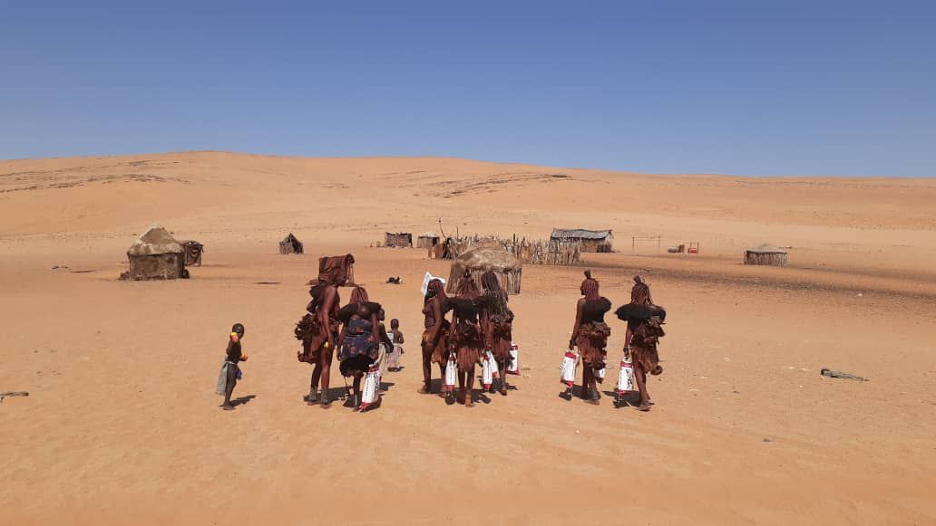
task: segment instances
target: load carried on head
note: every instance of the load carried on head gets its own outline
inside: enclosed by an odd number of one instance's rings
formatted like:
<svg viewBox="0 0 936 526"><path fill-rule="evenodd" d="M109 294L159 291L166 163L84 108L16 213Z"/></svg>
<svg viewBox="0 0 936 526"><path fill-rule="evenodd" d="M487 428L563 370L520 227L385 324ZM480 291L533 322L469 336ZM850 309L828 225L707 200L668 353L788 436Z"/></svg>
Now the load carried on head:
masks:
<svg viewBox="0 0 936 526"><path fill-rule="evenodd" d="M339 286L354 286L353 266L355 262L354 256L350 254L339 256L327 256L319 258L319 263L318 276L314 280L310 280L309 284L320 283L330 283Z"/></svg>
<svg viewBox="0 0 936 526"><path fill-rule="evenodd" d="M129 262L129 271L121 275L121 279L138 280L162 280L188 278L188 273L185 269L185 263L184 248L169 232L159 225L154 225L135 241L127 251Z"/></svg>

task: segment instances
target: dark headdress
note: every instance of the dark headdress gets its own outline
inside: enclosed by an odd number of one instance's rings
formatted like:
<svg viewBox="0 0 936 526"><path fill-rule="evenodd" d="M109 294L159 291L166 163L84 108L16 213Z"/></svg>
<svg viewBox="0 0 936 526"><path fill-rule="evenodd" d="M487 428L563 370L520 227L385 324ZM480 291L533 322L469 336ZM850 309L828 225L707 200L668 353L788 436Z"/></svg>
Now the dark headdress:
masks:
<svg viewBox="0 0 936 526"><path fill-rule="evenodd" d="M509 314L508 301L508 295L501 285L496 273L492 271L487 271L481 276L481 280L484 293L484 301L486 306L491 314L505 316Z"/></svg>
<svg viewBox="0 0 936 526"><path fill-rule="evenodd" d="M600 297L598 281L592 277L590 270L586 270L584 273L586 279L582 283L580 288L581 292L585 299L591 301L598 300Z"/></svg>
<svg viewBox="0 0 936 526"><path fill-rule="evenodd" d="M631 292L631 303L651 305L653 304L649 287L639 275L634 277L634 285Z"/></svg>
<svg viewBox="0 0 936 526"><path fill-rule="evenodd" d="M660 321L664 321L666 317L666 311L661 307L653 304L648 284L639 276L634 276L634 283L631 293L631 301L617 309L616 314L618 318L624 321L637 322L647 321L653 316L659 317Z"/></svg>

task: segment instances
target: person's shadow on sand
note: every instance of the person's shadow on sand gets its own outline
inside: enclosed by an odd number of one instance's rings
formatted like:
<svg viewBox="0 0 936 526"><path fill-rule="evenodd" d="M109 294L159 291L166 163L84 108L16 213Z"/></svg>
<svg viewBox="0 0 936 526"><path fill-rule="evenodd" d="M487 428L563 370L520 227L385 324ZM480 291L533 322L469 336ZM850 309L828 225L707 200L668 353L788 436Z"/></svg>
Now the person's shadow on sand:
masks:
<svg viewBox="0 0 936 526"><path fill-rule="evenodd" d="M604 394L612 398L614 403L614 407L618 408L632 406L636 407L640 405L639 400L640 397L639 392L632 392L622 395L617 395L617 393L613 391L604 391Z"/></svg>
<svg viewBox="0 0 936 526"><path fill-rule="evenodd" d="M581 393L581 389L577 386L573 386L572 388L566 388L565 390L558 394L558 397L567 401L571 401L573 398L580 397Z"/></svg>
<svg viewBox="0 0 936 526"><path fill-rule="evenodd" d="M251 401L256 398L257 395L250 394L252 395L247 395L235 398L231 400L232 406L236 407L247 404Z"/></svg>

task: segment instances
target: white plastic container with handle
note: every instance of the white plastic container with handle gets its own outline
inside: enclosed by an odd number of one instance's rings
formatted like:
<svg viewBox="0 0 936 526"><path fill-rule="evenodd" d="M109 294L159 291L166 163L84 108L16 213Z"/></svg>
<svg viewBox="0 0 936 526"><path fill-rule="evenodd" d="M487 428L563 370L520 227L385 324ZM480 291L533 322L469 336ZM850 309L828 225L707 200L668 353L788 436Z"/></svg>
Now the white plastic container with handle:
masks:
<svg viewBox="0 0 936 526"><path fill-rule="evenodd" d="M447 362L445 369L444 387L445 391L451 392L455 391L457 379L457 367L454 359L451 355Z"/></svg>
<svg viewBox="0 0 936 526"><path fill-rule="evenodd" d="M578 359L578 354L574 351L568 350L570 351L565 351L561 366L561 375L560 382L570 388L572 388L574 384Z"/></svg>
<svg viewBox="0 0 936 526"><path fill-rule="evenodd" d="M620 363L620 368L616 392L619 395L627 394L636 390L635 380L633 366L629 360L625 358Z"/></svg>
<svg viewBox="0 0 936 526"><path fill-rule="evenodd" d="M485 351L482 360L482 385L485 390L489 390L493 384L494 373L496 370L496 364L490 351Z"/></svg>
<svg viewBox="0 0 936 526"><path fill-rule="evenodd" d="M365 377L363 388L361 410L363 411L368 409L368 407L376 403L379 397L380 375L379 366L376 364L371 365Z"/></svg>
<svg viewBox="0 0 936 526"><path fill-rule="evenodd" d="M510 351L509 352L510 357L510 361L507 368L507 374L516 375L520 375L519 362L519 346L512 342Z"/></svg>

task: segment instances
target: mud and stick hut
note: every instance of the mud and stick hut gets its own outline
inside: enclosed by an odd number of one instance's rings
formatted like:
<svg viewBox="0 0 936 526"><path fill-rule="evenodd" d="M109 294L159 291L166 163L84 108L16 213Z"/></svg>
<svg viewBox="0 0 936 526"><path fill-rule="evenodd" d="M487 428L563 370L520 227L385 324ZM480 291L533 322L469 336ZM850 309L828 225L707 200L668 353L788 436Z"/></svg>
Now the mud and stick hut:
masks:
<svg viewBox="0 0 936 526"><path fill-rule="evenodd" d="M500 246L487 244L466 251L453 261L446 289L448 293L454 294L457 289L459 281L465 277L465 271L469 271L479 290L483 290L481 283L481 276L488 271L494 271L507 294L515 295L521 293L522 263L511 253Z"/></svg>
<svg viewBox="0 0 936 526"><path fill-rule="evenodd" d="M609 230L562 229L554 229L549 240L559 243L579 242L581 252L599 252L606 253L612 251L613 239L613 232Z"/></svg>
<svg viewBox="0 0 936 526"><path fill-rule="evenodd" d="M159 225L154 225L136 240L127 251L129 262L129 270L125 277L133 281L150 280L162 280L187 278L188 274L184 267L185 263L184 248L169 232Z"/></svg>
<svg viewBox="0 0 936 526"><path fill-rule="evenodd" d="M384 246L390 248L411 248L413 244L412 234L403 232L393 233L387 232L385 235L385 239Z"/></svg>
<svg viewBox="0 0 936 526"><path fill-rule="evenodd" d="M781 267L786 266L788 259L788 254L785 249L765 244L745 250L744 259L744 265L765 265Z"/></svg>
<svg viewBox="0 0 936 526"><path fill-rule="evenodd" d="M202 262L202 255L204 250L204 246L200 242L191 240L178 241L182 245L184 254L184 262L185 266L201 266Z"/></svg>
<svg viewBox="0 0 936 526"><path fill-rule="evenodd" d="M296 238L291 232L279 244L279 250L280 254L304 254L304 248L303 243Z"/></svg>
<svg viewBox="0 0 936 526"><path fill-rule="evenodd" d="M426 232L417 237L417 248L423 248L430 249L436 246L440 241L440 236L433 232Z"/></svg>

